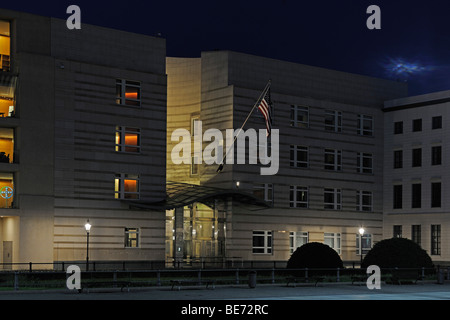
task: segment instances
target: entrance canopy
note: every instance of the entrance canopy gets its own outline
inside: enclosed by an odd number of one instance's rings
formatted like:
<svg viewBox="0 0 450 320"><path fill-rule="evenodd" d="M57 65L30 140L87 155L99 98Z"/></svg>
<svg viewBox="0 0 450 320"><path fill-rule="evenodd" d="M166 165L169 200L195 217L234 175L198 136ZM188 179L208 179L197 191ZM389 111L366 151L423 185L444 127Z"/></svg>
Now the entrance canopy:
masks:
<svg viewBox="0 0 450 320"><path fill-rule="evenodd" d="M202 203L210 207L213 207L216 200L221 199L225 200L231 198L236 201L257 206L270 207L268 203L256 197L252 194L244 192L240 190L232 189L225 189L213 187L202 186L184 183L174 182L167 182L166 191L166 200L158 203L150 203L143 201L138 201L128 202L133 207L144 209L155 209L157 208L172 209L186 206L196 202Z"/></svg>

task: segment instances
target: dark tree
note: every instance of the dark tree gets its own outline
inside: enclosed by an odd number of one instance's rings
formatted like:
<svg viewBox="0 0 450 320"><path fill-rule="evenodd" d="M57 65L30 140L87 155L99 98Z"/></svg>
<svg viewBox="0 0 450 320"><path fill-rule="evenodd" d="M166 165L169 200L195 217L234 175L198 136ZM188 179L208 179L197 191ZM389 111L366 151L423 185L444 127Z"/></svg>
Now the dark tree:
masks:
<svg viewBox="0 0 450 320"><path fill-rule="evenodd" d="M296 250L292 255L289 260L287 264L287 269L302 269L306 268L311 269L327 269L329 270L317 271L311 271L310 275L311 274L319 274L334 273L336 268L343 268L343 263L340 257L336 251L327 245L325 244L315 242L311 242L303 245Z"/></svg>
<svg viewBox="0 0 450 320"><path fill-rule="evenodd" d="M374 247L368 252L363 261L362 268L366 268L370 265L376 265L382 268L392 268L396 267L401 268L433 268L433 263L430 257L424 249L423 249L417 244L411 240L404 238L392 238L383 240L374 245Z"/></svg>

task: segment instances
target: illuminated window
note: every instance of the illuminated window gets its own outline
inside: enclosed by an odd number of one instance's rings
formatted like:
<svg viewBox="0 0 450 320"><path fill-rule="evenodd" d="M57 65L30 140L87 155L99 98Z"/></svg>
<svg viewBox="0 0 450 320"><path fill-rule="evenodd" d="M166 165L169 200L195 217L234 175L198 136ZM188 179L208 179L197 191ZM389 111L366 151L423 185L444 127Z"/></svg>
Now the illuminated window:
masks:
<svg viewBox="0 0 450 320"><path fill-rule="evenodd" d="M116 79L116 103L122 105L137 106L141 106L141 98L140 93L141 87L140 82L120 79Z"/></svg>
<svg viewBox="0 0 450 320"><path fill-rule="evenodd" d="M139 246L139 228L125 228L125 240L124 244L126 248L138 248Z"/></svg>
<svg viewBox="0 0 450 320"><path fill-rule="evenodd" d="M115 181L115 199L139 199L140 195L139 190L139 175L123 174L116 174Z"/></svg>
<svg viewBox="0 0 450 320"><path fill-rule="evenodd" d="M341 254L341 234L339 233L324 233L324 244L328 245L329 246L333 249L339 254Z"/></svg>
<svg viewBox="0 0 450 320"><path fill-rule="evenodd" d="M307 243L308 243L309 236L308 232L295 232L295 231L289 233L290 248L290 252L291 254L298 248Z"/></svg>
<svg viewBox="0 0 450 320"><path fill-rule="evenodd" d="M116 126L115 150L119 152L125 152L140 153L140 129L120 126Z"/></svg>
<svg viewBox="0 0 450 320"><path fill-rule="evenodd" d="M14 133L13 129L7 128L0 128L0 163L13 163L14 143Z"/></svg>
<svg viewBox="0 0 450 320"><path fill-rule="evenodd" d="M357 255L361 255L361 247L362 249L362 254L364 254L364 255L368 253L372 247L372 235L370 234L365 234L361 236L360 234L356 234L356 253Z"/></svg>
<svg viewBox="0 0 450 320"><path fill-rule="evenodd" d="M14 195L14 189L13 174L11 173L0 173L0 208L11 208L13 207Z"/></svg>
<svg viewBox="0 0 450 320"><path fill-rule="evenodd" d="M0 70L3 71L9 72L11 67L10 66L10 42L11 44L10 37L10 22L8 21L0 20Z"/></svg>
<svg viewBox="0 0 450 320"><path fill-rule="evenodd" d="M17 77L9 74L3 74L0 78L0 117L15 117L15 92L17 80Z"/></svg>

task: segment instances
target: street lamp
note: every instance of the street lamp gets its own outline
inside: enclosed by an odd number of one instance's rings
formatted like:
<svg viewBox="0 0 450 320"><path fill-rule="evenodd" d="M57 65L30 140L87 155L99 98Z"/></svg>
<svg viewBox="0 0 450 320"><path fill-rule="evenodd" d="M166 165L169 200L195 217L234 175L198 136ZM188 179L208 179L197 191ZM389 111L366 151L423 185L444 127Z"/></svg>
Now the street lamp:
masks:
<svg viewBox="0 0 450 320"><path fill-rule="evenodd" d="M362 268L362 263L363 257L362 259L363 254L362 245L362 238L365 232L365 230L362 226L359 230L360 237L359 241L360 255L360 265Z"/></svg>
<svg viewBox="0 0 450 320"><path fill-rule="evenodd" d="M86 257L86 271L89 271L89 237L91 226L90 222L89 224L89 220L88 218L87 222L84 226L87 234L87 240Z"/></svg>

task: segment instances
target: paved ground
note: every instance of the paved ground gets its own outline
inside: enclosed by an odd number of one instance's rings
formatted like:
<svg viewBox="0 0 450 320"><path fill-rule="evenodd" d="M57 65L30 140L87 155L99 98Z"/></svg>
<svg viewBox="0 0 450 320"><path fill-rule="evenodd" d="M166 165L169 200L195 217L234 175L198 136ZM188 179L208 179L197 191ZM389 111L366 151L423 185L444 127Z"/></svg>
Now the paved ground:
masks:
<svg viewBox="0 0 450 320"><path fill-rule="evenodd" d="M241 301L250 300L338 300L450 300L450 281L440 285L433 282L413 285L396 285L382 284L380 290L370 290L364 285L352 285L348 283L328 283L322 284L317 287L304 285L295 287L287 287L283 284L263 285L258 284L256 288L251 289L246 285L224 286L218 286L214 289L206 289L202 287L182 287L180 291L166 287L138 288L131 288L129 292L122 292L118 289L91 289L89 293L79 293L74 291L64 290L18 291L0 292L0 300L185 300L237 300Z"/></svg>

